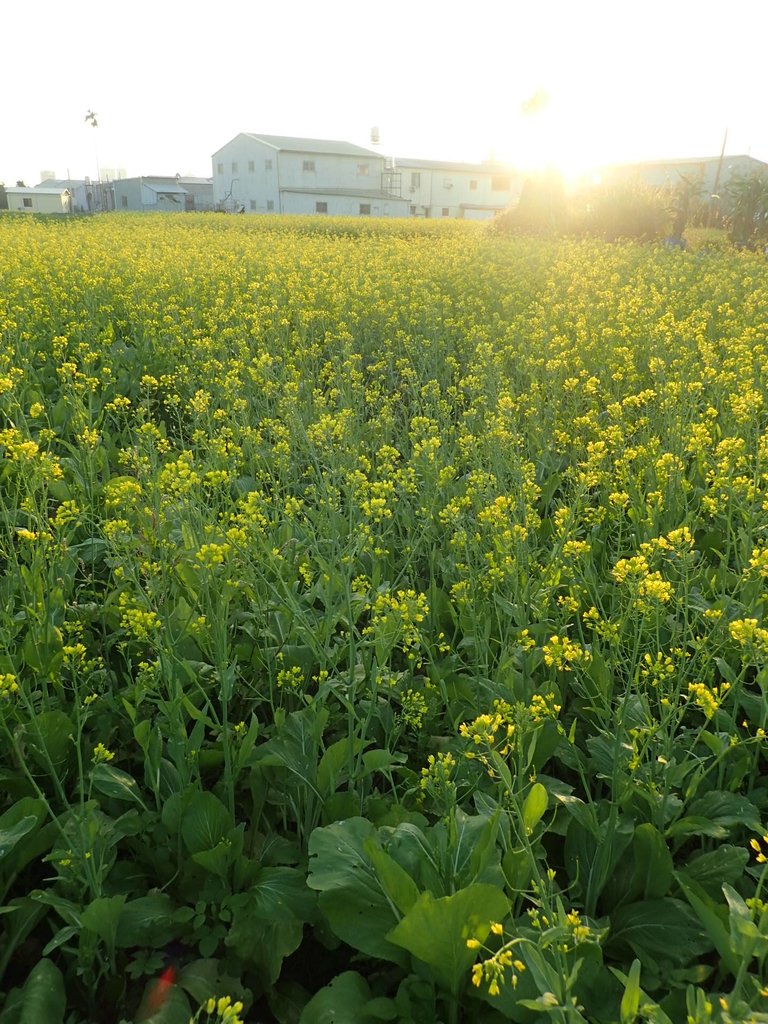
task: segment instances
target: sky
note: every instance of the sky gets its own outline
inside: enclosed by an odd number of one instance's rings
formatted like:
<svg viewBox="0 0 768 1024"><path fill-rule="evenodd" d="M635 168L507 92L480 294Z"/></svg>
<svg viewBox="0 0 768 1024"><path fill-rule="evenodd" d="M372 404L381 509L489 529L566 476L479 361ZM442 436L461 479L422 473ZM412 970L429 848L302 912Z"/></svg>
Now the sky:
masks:
<svg viewBox="0 0 768 1024"><path fill-rule="evenodd" d="M129 175L212 175L212 154L241 131L346 140L369 147L371 127L379 127L382 155L468 161L503 159L525 170L556 166L568 176L609 163L718 155L727 128L727 154L748 154L768 162L768 1L736 0L715 6L696 0L411 0L410 6L350 0L234 0L221 4L170 3L166 0L63 6L59 0L37 0L29 9L17 3L4 13L0 70L0 182L37 184L44 170L75 179L121 168ZM90 110L96 114L97 128L85 120Z"/></svg>

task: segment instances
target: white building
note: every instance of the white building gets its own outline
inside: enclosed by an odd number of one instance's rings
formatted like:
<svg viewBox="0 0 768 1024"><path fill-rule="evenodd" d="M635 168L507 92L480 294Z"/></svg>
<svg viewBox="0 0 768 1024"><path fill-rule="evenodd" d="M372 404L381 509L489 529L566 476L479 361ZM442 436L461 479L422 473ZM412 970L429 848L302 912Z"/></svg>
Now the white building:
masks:
<svg viewBox="0 0 768 1024"><path fill-rule="evenodd" d="M93 181L89 178L81 179L61 179L53 177L43 177L42 181L35 187L36 193L43 189L67 189L71 197L71 210L75 213L105 212L114 208L112 187L108 180L98 181Z"/></svg>
<svg viewBox="0 0 768 1024"><path fill-rule="evenodd" d="M126 178L112 182L115 209L119 211L176 212L204 211L213 209L213 191L211 179L182 177L178 176L159 176Z"/></svg>
<svg viewBox="0 0 768 1024"><path fill-rule="evenodd" d="M409 200L409 215L428 218L488 219L503 211L518 200L524 179L522 175L507 165L490 161L478 164L402 158L397 158L396 165L401 181L402 195Z"/></svg>
<svg viewBox="0 0 768 1024"><path fill-rule="evenodd" d="M24 187L16 186L6 188L9 211L37 214L68 214L70 210L70 193L67 188L57 187Z"/></svg>
<svg viewBox="0 0 768 1024"><path fill-rule="evenodd" d="M347 142L242 133L213 154L213 188L216 207L231 212L260 213L327 214L358 216L408 217L409 200L401 195L397 174L387 167L381 154Z"/></svg>

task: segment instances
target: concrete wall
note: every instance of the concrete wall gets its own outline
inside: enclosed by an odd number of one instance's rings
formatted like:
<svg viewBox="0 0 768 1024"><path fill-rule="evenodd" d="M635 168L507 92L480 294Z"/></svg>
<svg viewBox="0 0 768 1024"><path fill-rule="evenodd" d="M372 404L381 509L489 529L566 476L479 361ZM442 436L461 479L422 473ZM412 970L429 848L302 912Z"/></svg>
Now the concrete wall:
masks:
<svg viewBox="0 0 768 1024"><path fill-rule="evenodd" d="M468 207L487 207L486 211L474 209L471 215L474 220L493 216L495 211L506 208L518 200L522 184L522 177L502 169L487 169L481 165L470 170L461 167L453 168L432 168L409 165L407 161L398 161L397 169L402 177L402 196L408 199L412 215L439 219L445 217L453 218L470 216Z"/></svg>
<svg viewBox="0 0 768 1024"><path fill-rule="evenodd" d="M213 190L214 208L226 208L231 211L244 206L247 212L280 212L278 181L278 152L275 148L262 143L242 133L214 154L212 160Z"/></svg>
<svg viewBox="0 0 768 1024"><path fill-rule="evenodd" d="M69 214L69 196L64 192L53 194L42 191L38 188L20 188L12 187L6 189L9 211L36 214Z"/></svg>
<svg viewBox="0 0 768 1024"><path fill-rule="evenodd" d="M322 190L312 194L283 192L283 213L313 215L320 213L342 216L408 217L408 206L407 201L394 198L390 199L322 193ZM327 208L323 211L317 208L318 203L325 203ZM365 207L370 207L370 213L362 212Z"/></svg>

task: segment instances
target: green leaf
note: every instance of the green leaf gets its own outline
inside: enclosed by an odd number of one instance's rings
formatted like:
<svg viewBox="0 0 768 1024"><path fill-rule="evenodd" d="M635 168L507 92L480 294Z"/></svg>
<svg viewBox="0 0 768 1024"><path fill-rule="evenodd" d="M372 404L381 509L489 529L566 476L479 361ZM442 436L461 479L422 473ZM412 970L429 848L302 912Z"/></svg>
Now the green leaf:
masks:
<svg viewBox="0 0 768 1024"><path fill-rule="evenodd" d="M95 790L109 797L126 802L136 802L146 809L145 805L139 793L136 781L131 775L104 762L100 762L94 765L91 770L91 777Z"/></svg>
<svg viewBox="0 0 768 1024"><path fill-rule="evenodd" d="M373 825L365 819L357 817L314 830L309 841L309 874L306 885L320 892L319 906L334 933L354 948L370 956L405 965L407 959L401 950L387 940L387 934L397 922L399 917L396 905L380 880L365 848L366 841L376 834Z"/></svg>
<svg viewBox="0 0 768 1024"><path fill-rule="evenodd" d="M65 769L74 752L73 743L74 728L70 718L63 712L56 709L37 714L31 722L22 727L28 752L35 765L45 772L55 771L59 772Z"/></svg>
<svg viewBox="0 0 768 1024"><path fill-rule="evenodd" d="M759 831L761 824L761 816L754 804L745 797L724 791L712 791L693 801L688 808L689 815L695 817L699 815L706 818L718 826L729 827L737 825L755 828Z"/></svg>
<svg viewBox="0 0 768 1024"><path fill-rule="evenodd" d="M373 1019L364 1013L364 1008L371 998L370 986L358 972L348 971L334 978L330 984L321 989L305 1006L299 1020L299 1024L368 1024Z"/></svg>
<svg viewBox="0 0 768 1024"><path fill-rule="evenodd" d="M640 1005L641 992L639 983L641 970L641 964L639 959L635 959L632 963L627 979L620 1006L620 1024L635 1024Z"/></svg>
<svg viewBox="0 0 768 1024"><path fill-rule="evenodd" d="M406 913L417 900L419 895L418 887L409 874L387 853L381 847L375 834L369 837L364 843L364 851L369 858L380 883L388 896L402 914Z"/></svg>
<svg viewBox="0 0 768 1024"><path fill-rule="evenodd" d="M390 941L402 947L431 967L437 980L456 995L468 977L469 969L476 957L476 951L467 947L467 940L475 938L482 942L489 936L491 922L504 920L511 905L502 890L494 886L478 883L469 886L452 895L435 899L430 892L423 892L415 904L388 936Z"/></svg>
<svg viewBox="0 0 768 1024"><path fill-rule="evenodd" d="M548 795L546 789L542 784L537 782L533 786L527 796L523 808L523 821L527 834L532 834L533 830L543 816L546 811L548 802Z"/></svg>
<svg viewBox="0 0 768 1024"><path fill-rule="evenodd" d="M716 850L695 856L685 866L685 875L700 885L710 896L720 896L723 882L733 884L740 879L749 860L749 851L743 847L723 844Z"/></svg>
<svg viewBox="0 0 768 1024"><path fill-rule="evenodd" d="M193 854L215 848L220 840L224 839L233 827L234 823L227 808L214 794L206 791L195 792L182 814L181 823L181 834L188 851Z"/></svg>
<svg viewBox="0 0 768 1024"><path fill-rule="evenodd" d="M48 959L41 959L31 971L23 987L23 1002L18 1024L62 1024L66 1009L66 997L63 977L61 971Z"/></svg>
<svg viewBox="0 0 768 1024"><path fill-rule="evenodd" d="M734 953L731 946L729 933L725 923L725 910L713 900L695 880L684 872L676 872L676 878L686 898L697 916L724 964L734 975L738 973L740 960Z"/></svg>
<svg viewBox="0 0 768 1024"><path fill-rule="evenodd" d="M603 895L605 909L609 910L623 903L631 903L641 898L660 898L666 894L672 881L672 860L662 835L653 825L645 823L635 828L630 849L618 862Z"/></svg>
<svg viewBox="0 0 768 1024"><path fill-rule="evenodd" d="M317 770L317 788L323 796L329 796L348 778L350 761L355 758L364 745L361 740L344 737L328 747L320 760Z"/></svg>
<svg viewBox="0 0 768 1024"><path fill-rule="evenodd" d="M20 841L34 829L38 822L38 818L34 816L25 816L13 825L3 828L2 825L2 819L0 819L0 860L5 859L15 848Z"/></svg>
<svg viewBox="0 0 768 1024"><path fill-rule="evenodd" d="M117 930L116 943L118 947L123 948L138 946L146 946L157 949L164 946L177 935L179 927L174 920L174 906L169 896L163 893L155 893L124 903Z"/></svg>
<svg viewBox="0 0 768 1024"><path fill-rule="evenodd" d="M81 916L82 925L92 931L101 938L110 950L114 948L120 919L123 907L126 901L125 895L117 895L110 897L103 897L95 899L86 907Z"/></svg>
<svg viewBox="0 0 768 1024"><path fill-rule="evenodd" d="M283 960L298 948L302 941L304 926L312 915L316 901L316 895L307 888L304 873L292 867L262 867L258 872L254 883L248 891L235 897L233 921L225 944L236 951L238 956L250 961L262 975L266 984L270 986L276 982L281 972Z"/></svg>
<svg viewBox="0 0 768 1024"><path fill-rule="evenodd" d="M695 913L686 903L673 897L632 903L619 907L611 916L611 930L609 936L610 947L629 947L642 962L648 959L681 967L695 962L696 958L712 949L712 944Z"/></svg>
<svg viewBox="0 0 768 1024"><path fill-rule="evenodd" d="M320 796L317 786L317 771L322 737L329 715L328 709L313 704L305 709L289 714L275 736L263 744L255 748L254 755L256 762L260 764L285 767L302 784L308 787Z"/></svg>

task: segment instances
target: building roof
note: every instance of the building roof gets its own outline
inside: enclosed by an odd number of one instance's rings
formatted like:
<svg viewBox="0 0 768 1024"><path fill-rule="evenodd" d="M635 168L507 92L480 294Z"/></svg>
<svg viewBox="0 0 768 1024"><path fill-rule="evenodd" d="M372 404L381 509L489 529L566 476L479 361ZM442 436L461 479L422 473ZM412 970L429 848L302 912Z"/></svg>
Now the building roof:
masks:
<svg viewBox="0 0 768 1024"><path fill-rule="evenodd" d="M281 192L323 196L346 196L356 198L406 202L411 201L407 198L379 190L371 190L337 187L325 187L320 185L315 187L284 187L280 189Z"/></svg>
<svg viewBox="0 0 768 1024"><path fill-rule="evenodd" d="M34 187L37 192L43 191L47 188L69 188L88 185L84 179L69 179L52 178L46 179Z"/></svg>
<svg viewBox="0 0 768 1024"><path fill-rule="evenodd" d="M67 187L43 187L37 186L33 187L23 186L5 187L6 194L13 195L32 195L37 194L61 196L64 192L68 192Z"/></svg>
<svg viewBox="0 0 768 1024"><path fill-rule="evenodd" d="M241 133L276 150L304 153L359 156L382 158L382 154L375 152L345 141L316 139L249 133Z"/></svg>
<svg viewBox="0 0 768 1024"><path fill-rule="evenodd" d="M159 178L142 178L141 183L152 190L158 192L167 194L188 195L187 191L179 184L175 178L171 179Z"/></svg>
<svg viewBox="0 0 768 1024"><path fill-rule="evenodd" d="M720 162L720 154L712 156L696 157L687 157L676 159L663 159L632 161L611 165L611 168L623 169L628 168L643 168L647 169L658 168L675 168L681 166L690 166L715 163ZM727 165L734 161L746 161L768 167L766 162L745 154L723 155L723 164Z"/></svg>

